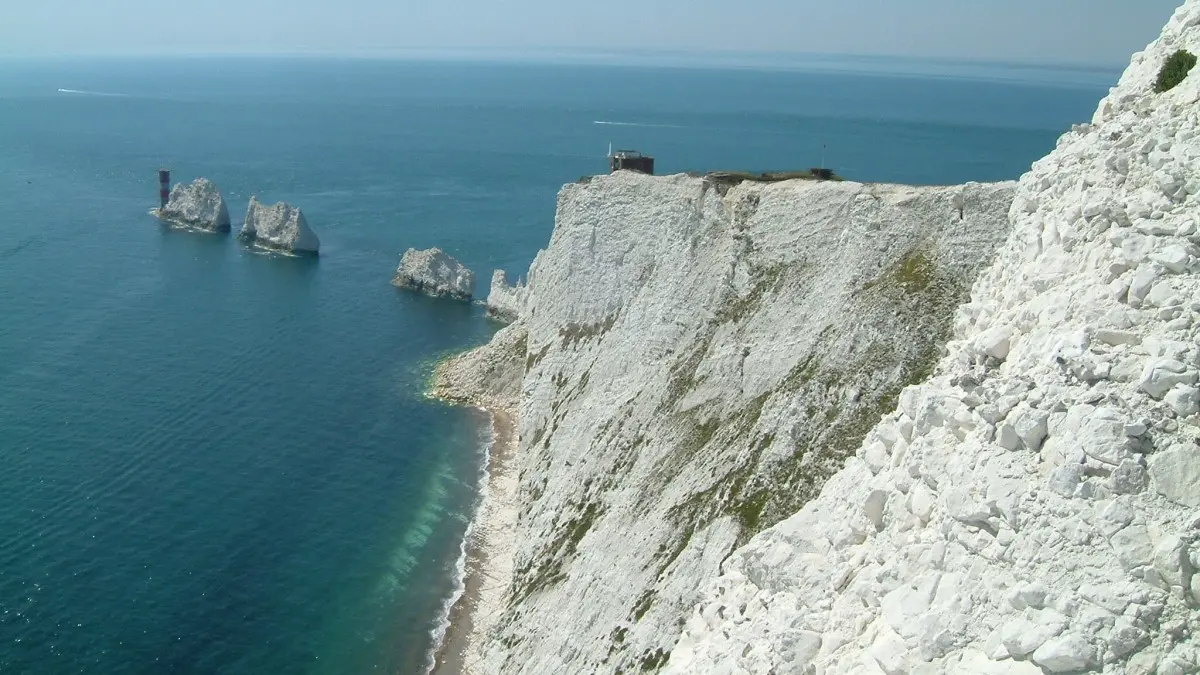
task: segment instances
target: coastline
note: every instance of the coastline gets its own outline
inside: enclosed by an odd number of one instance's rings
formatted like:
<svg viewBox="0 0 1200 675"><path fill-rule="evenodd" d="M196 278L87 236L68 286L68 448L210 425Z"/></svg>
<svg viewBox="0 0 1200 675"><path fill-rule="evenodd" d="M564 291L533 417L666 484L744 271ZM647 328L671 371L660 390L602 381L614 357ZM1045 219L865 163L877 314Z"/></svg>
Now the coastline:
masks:
<svg viewBox="0 0 1200 675"><path fill-rule="evenodd" d="M513 569L514 535L518 511L516 500L518 483L515 458L519 440L515 413L500 406L478 406L492 418L493 438L486 457L486 481L481 487L479 500L466 536L466 555L461 594L449 609L449 624L434 652L432 675L470 675L482 656L482 649L493 626L505 606Z"/></svg>

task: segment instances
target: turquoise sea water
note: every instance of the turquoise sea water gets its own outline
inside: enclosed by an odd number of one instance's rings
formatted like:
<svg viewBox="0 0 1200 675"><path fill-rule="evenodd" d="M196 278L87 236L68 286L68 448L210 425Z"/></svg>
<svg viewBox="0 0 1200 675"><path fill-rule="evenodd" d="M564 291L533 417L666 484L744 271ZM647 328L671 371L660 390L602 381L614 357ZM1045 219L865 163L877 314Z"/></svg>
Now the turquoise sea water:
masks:
<svg viewBox="0 0 1200 675"><path fill-rule="evenodd" d="M564 183L604 169L608 143L653 153L660 172L717 169L771 170L814 167L825 144L829 165L854 179L930 183L1016 178L1073 122L1084 121L1117 73L928 63L872 75L870 63L714 69L575 64L240 58L0 60L0 498L0 673L416 673L421 669L453 576L489 429L480 414L432 403L421 396L429 366L439 355L484 341L495 329L477 308L400 293L388 284L401 250L439 245L478 271L482 292L494 266L521 274L551 231L556 190ZM155 169L170 166L177 181L205 175L221 186L237 222L251 194L300 205L323 241L318 260L255 255L232 238L166 229L145 213L156 201Z"/></svg>

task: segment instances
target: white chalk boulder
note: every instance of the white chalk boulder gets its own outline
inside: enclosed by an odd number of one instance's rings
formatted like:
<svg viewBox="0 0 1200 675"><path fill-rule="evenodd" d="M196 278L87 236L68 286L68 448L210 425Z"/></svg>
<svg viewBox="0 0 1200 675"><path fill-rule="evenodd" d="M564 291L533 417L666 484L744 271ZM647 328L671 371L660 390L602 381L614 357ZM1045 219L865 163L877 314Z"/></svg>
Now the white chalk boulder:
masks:
<svg viewBox="0 0 1200 675"><path fill-rule="evenodd" d="M231 228L230 219L226 204L217 186L206 178L201 177L188 184L176 184L170 191L168 202L165 208L154 210L155 215L164 220L189 227L217 232L228 232Z"/></svg>
<svg viewBox="0 0 1200 675"><path fill-rule="evenodd" d="M403 255L392 282L394 286L413 290L437 297L448 297L460 300L470 300L473 295L475 286L475 277L473 272L458 261L437 248L422 250L410 248Z"/></svg>
<svg viewBox="0 0 1200 675"><path fill-rule="evenodd" d="M257 201L256 197L251 197L243 227L240 234L242 238L260 245L297 253L314 254L319 252L320 243L319 239L309 226L302 212L296 208L282 201L269 207Z"/></svg>

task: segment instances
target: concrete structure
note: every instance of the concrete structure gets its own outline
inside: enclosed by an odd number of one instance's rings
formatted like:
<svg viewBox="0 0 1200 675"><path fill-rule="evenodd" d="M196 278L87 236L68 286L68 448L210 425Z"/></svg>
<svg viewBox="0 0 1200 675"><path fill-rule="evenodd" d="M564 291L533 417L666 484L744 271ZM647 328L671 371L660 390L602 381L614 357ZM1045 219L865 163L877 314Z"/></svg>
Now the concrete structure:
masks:
<svg viewBox="0 0 1200 675"><path fill-rule="evenodd" d="M635 150L618 150L609 154L610 166L610 171L615 172L622 169L637 171L650 175L654 175L654 158L649 156L644 155Z"/></svg>

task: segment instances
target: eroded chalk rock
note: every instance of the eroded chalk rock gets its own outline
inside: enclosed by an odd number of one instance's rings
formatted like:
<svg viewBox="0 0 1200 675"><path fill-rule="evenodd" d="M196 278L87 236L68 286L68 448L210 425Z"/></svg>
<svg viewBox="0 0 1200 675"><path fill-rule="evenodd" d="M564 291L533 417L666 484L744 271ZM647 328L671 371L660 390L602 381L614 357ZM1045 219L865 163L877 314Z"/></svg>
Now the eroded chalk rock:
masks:
<svg viewBox="0 0 1200 675"><path fill-rule="evenodd" d="M231 228L230 219L225 201L216 185L206 178L201 177L188 184L176 184L171 190L166 208L154 210L155 215L165 220L189 227L217 232L228 232Z"/></svg>
<svg viewBox="0 0 1200 675"><path fill-rule="evenodd" d="M471 299L475 286L475 277L473 272L458 261L437 248L422 250L410 248L403 255L392 282L394 286L413 290L437 297L446 297L467 301Z"/></svg>
<svg viewBox="0 0 1200 675"><path fill-rule="evenodd" d="M243 226L239 236L245 240L263 246L290 252L315 255L319 252L320 242L316 234L312 231L300 209L283 202L268 206L259 202L252 195Z"/></svg>

